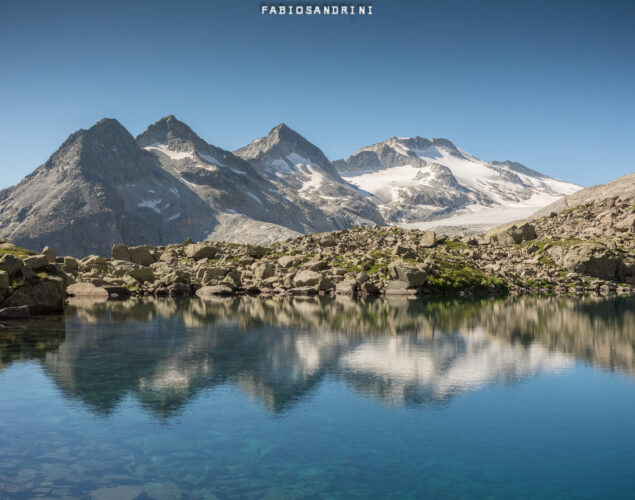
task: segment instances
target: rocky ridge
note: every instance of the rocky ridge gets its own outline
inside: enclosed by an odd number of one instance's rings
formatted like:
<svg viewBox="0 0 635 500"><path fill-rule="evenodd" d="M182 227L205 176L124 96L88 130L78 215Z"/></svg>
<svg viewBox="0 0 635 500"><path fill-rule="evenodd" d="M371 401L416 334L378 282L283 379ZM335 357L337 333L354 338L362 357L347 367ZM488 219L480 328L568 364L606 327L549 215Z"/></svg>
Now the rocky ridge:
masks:
<svg viewBox="0 0 635 500"><path fill-rule="evenodd" d="M523 224L500 228L475 237L450 238L430 232L397 228L367 227L302 236L269 245L249 245L221 242L187 242L162 246L139 246L113 245L111 257L93 255L80 259L56 256L49 247L38 255L6 242L0 244L0 294L3 298L0 315L4 317L60 310L65 295L102 297L135 295L197 295L201 297L242 294L295 295L337 294L350 295L456 295L518 293L633 293L635 284L635 208L633 198L611 197L564 210Z"/></svg>

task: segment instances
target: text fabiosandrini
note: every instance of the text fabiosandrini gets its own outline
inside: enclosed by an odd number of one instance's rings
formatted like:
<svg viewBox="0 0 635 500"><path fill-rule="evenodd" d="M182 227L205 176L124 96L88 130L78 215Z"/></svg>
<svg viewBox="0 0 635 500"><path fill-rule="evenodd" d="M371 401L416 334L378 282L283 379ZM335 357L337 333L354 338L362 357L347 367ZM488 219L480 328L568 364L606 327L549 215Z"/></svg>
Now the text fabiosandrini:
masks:
<svg viewBox="0 0 635 500"><path fill-rule="evenodd" d="M308 15L373 15L373 5L261 5L261 15L295 15L297 16Z"/></svg>

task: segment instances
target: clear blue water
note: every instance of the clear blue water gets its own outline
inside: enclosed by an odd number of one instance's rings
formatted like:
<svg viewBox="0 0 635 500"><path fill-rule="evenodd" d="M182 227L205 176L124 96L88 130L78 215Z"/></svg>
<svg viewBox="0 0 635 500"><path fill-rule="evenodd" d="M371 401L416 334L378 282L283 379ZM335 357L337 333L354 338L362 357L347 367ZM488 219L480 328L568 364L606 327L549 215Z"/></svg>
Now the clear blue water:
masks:
<svg viewBox="0 0 635 500"><path fill-rule="evenodd" d="M520 298L469 300L242 299L75 303L63 317L9 325L0 330L0 498L172 499L177 498L635 498L635 304L633 299Z"/></svg>

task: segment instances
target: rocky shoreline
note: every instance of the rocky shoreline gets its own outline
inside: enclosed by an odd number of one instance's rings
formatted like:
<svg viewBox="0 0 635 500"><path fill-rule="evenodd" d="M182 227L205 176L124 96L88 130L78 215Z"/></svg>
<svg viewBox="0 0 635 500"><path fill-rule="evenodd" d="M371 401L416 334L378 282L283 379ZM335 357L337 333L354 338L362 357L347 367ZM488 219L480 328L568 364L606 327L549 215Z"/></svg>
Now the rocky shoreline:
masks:
<svg viewBox="0 0 635 500"><path fill-rule="evenodd" d="M452 238L428 232L390 227L364 227L327 233L310 234L268 245L252 245L218 242L187 242L162 246L113 246L111 257L91 255L82 259L58 256L48 247L37 253L0 241L0 319L25 318L31 315L62 311L67 296L87 296L104 299L134 295L174 296L195 295L202 297L248 294L283 295L383 295L422 296L547 293L568 294L633 294L635 290L635 207L632 200L613 197L572 208L521 224L499 228L482 235Z"/></svg>

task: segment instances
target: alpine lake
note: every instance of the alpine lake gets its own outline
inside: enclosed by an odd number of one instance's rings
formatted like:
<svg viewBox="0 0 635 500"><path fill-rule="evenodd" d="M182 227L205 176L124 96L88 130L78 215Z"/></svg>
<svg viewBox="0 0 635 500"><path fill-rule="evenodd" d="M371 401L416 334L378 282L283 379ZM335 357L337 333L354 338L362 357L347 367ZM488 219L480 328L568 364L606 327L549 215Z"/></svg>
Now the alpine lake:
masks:
<svg viewBox="0 0 635 500"><path fill-rule="evenodd" d="M0 499L72 498L108 500L155 499L199 499L540 498L635 498L635 297L517 297L468 299L258 297L70 302L64 315L3 323L0 332Z"/></svg>

